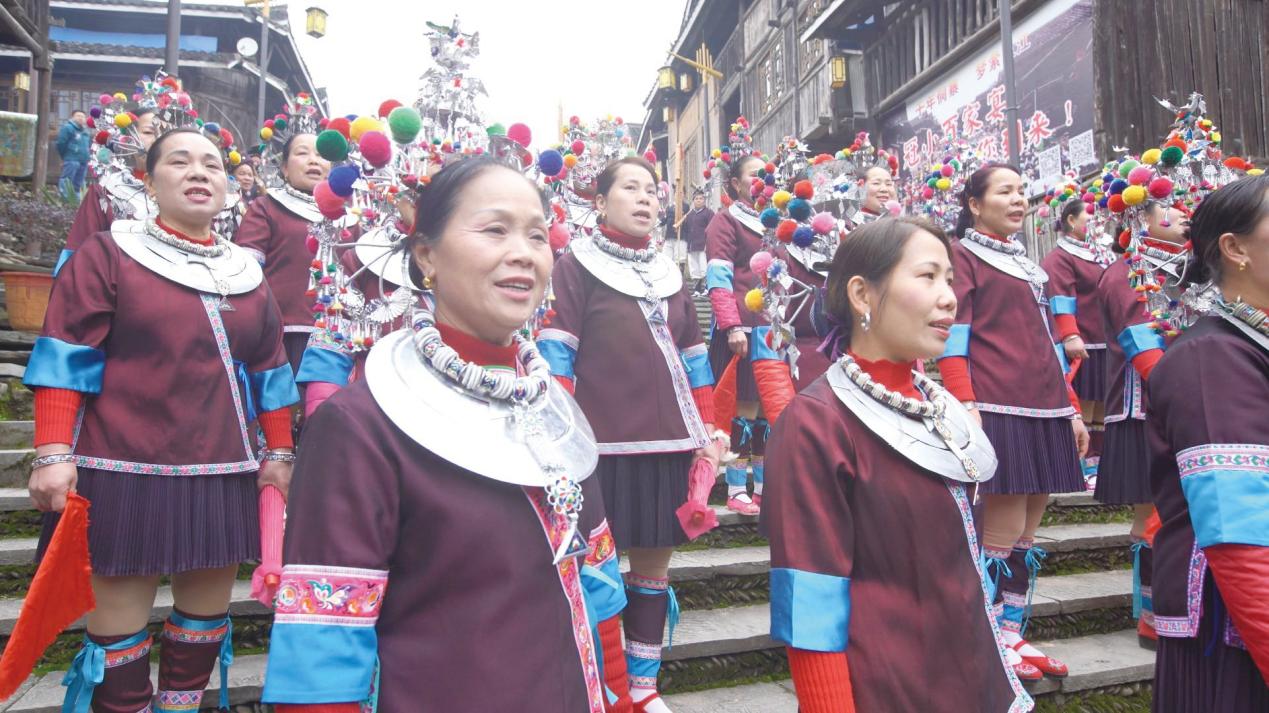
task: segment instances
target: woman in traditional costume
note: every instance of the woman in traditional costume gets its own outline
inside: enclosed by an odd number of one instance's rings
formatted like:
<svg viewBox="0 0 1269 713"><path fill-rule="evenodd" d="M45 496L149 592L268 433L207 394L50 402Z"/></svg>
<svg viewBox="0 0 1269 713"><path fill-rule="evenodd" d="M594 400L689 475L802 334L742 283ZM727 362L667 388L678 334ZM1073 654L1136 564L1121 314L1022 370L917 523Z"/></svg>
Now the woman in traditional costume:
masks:
<svg viewBox="0 0 1269 713"><path fill-rule="evenodd" d="M307 295L313 256L306 244L311 226L323 220L312 194L314 187L326 178L331 166L317 151L315 135L298 129L285 141L280 154L281 185L260 199L251 202L234 238L236 244L256 256L281 309L288 360L297 373L313 326L312 298Z"/></svg>
<svg viewBox="0 0 1269 713"><path fill-rule="evenodd" d="M1090 208L1078 195L1063 203L1058 219L1056 247L1040 263L1049 277L1050 306L1067 362L1074 366L1078 362L1071 384L1080 401L1083 420L1090 433L1090 445L1083 462L1085 477L1092 478L1097 472L1104 430L1107 358L1107 340L1105 336L1098 283L1106 269L1114 260L1114 255L1088 233Z"/></svg>
<svg viewBox="0 0 1269 713"><path fill-rule="evenodd" d="M687 500L689 471L696 457L706 457L717 467L718 456L712 442L713 421L712 374L693 302L675 263L653 247L650 236L659 213L655 169L642 157L629 157L610 163L596 179L596 203L601 226L590 238L578 237L571 242L571 252L559 260L553 273L554 315L539 339L554 373L572 390L594 428L600 455L597 476L617 547L629 553L630 571L626 578L627 609L623 615L631 696L636 711L654 713L669 711L656 693L663 634L668 614L672 628L678 612L667 576L673 547L688 541L675 510Z"/></svg>
<svg viewBox="0 0 1269 713"><path fill-rule="evenodd" d="M335 394L309 420L288 507L283 574L278 593L263 699L281 712L356 712L364 702L384 713L447 713L453 711L536 711L602 713L606 702L596 627L612 629L625 600L598 479L590 476L598 459L591 430L575 402L555 380L535 344L519 332L545 296L552 264L544 197L526 178L491 158L476 158L445 167L420 194L410 245L417 280L426 279L435 289L435 310L417 309L408 326L376 343L367 361L364 378ZM625 676L620 645L603 657L603 674Z"/></svg>
<svg viewBox="0 0 1269 713"><path fill-rule="evenodd" d="M983 546L999 612L1000 625L1019 676L1025 680L1067 676L1067 667L1036 649L1022 638L1031 591L1029 586L1046 553L1033 545L1050 494L1085 490L1079 459L1089 438L1068 387L1050 313L1045 270L1025 256L1025 247L1013 234L1021 230L1027 207L1021 175L1011 167L992 164L972 173L962 194L957 229L960 239L952 244L958 314L939 364L946 388L976 414L1001 460L997 476L981 488L985 501L982 519Z"/></svg>
<svg viewBox="0 0 1269 713"><path fill-rule="evenodd" d="M1143 208L1145 235L1133 236L1136 227L1125 230L1132 244L1132 254L1115 261L1102 275L1098 288L1103 333L1110 336L1106 364L1106 431L1094 498L1106 505L1133 505L1134 517L1130 532L1134 574L1134 611L1142 644L1151 647L1155 638L1152 601L1153 559L1147 536L1148 522L1153 511L1146 423L1148 408L1145 387L1169 340L1156 328L1156 319L1145 303L1145 295L1134 288L1133 281L1141 282L1146 274L1151 284L1177 285L1189 256L1186 232L1187 215L1179 208L1151 202Z"/></svg>
<svg viewBox="0 0 1269 713"><path fill-rule="evenodd" d="M155 711L196 709L217 659L222 669L222 707L226 705L223 673L233 658L227 605L240 562L260 557L257 488L271 484L286 492L293 458L288 407L299 399L282 345L279 310L254 258L210 230L228 187L221 151L196 129L177 129L161 136L147 154L145 185L158 216L142 221L115 220L111 229L86 241L54 285L44 328L34 348L24 382L35 390L36 457L29 484L38 509L56 514L73 490L93 504L88 534L96 608L88 614L86 641L65 680L69 710L126 713L151 710L148 622L161 575L171 577L175 608L164 625ZM247 426L258 414L268 448L258 455L249 446ZM49 514L41 539L41 553L52 533L58 516Z"/></svg>
<svg viewBox="0 0 1269 713"><path fill-rule="evenodd" d="M761 518L771 541L771 637L785 645L802 713L1012 712L1030 710L1032 702L1006 658L983 573L972 515L973 485L990 481L997 461L984 430L958 400L910 365L942 353L957 313L951 254L944 233L924 220L886 218L858 228L836 253L828 280L828 311L841 324L831 348L838 359L827 373L796 396L772 431L767 464L773 477Z"/></svg>
<svg viewBox="0 0 1269 713"><path fill-rule="evenodd" d="M727 465L725 476L728 488L728 510L754 516L759 513L763 491L765 441L769 423L774 421L792 396L794 388L790 367L769 344L770 326L762 314L750 310L745 303L746 293L759 286L760 279L750 266L752 255L763 250L764 227L752 202L751 188L764 164L757 156L742 149L733 154L726 189L732 201L726 210L717 213L707 228L707 287L714 317L709 349L709 361L716 376L721 380L729 365L734 363L736 415L731 424L731 451L739 456ZM753 471L753 495L748 494L749 468Z"/></svg>
<svg viewBox="0 0 1269 713"><path fill-rule="evenodd" d="M1151 487L1162 525L1154 539L1154 608L1158 639L1153 708L1154 713L1247 713L1269 710L1269 496L1269 422L1264 415L1269 392L1269 179L1263 175L1230 183L1205 198L1194 215L1189 234L1195 252L1185 280L1198 285L1210 280L1219 291L1212 315L1201 318L1170 346L1156 364L1148 384Z"/></svg>

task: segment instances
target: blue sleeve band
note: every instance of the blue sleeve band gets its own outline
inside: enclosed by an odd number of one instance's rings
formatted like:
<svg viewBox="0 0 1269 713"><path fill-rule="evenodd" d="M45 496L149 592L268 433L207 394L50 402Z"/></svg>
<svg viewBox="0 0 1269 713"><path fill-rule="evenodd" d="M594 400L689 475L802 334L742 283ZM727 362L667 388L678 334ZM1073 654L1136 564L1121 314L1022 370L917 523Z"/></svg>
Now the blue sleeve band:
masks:
<svg viewBox="0 0 1269 713"><path fill-rule="evenodd" d="M262 701L270 703L289 703L302 704L360 702L369 697L377 659L377 634L374 626L348 626L313 624L275 623L272 630Z"/></svg>
<svg viewBox="0 0 1269 713"><path fill-rule="evenodd" d="M295 376L295 382L300 383L325 382L341 386L347 386L354 363L352 357L343 352L325 348L308 346L303 354L300 367Z"/></svg>
<svg viewBox="0 0 1269 713"><path fill-rule="evenodd" d="M1049 300L1053 315L1077 315L1077 303L1076 298L1067 296L1055 296Z"/></svg>
<svg viewBox="0 0 1269 713"><path fill-rule="evenodd" d="M620 572L618 558L612 557L599 565L585 565L581 571L581 578L586 598L595 615L596 623L604 621L620 614L628 603Z"/></svg>
<svg viewBox="0 0 1269 713"><path fill-rule="evenodd" d="M68 389L85 393L97 394L101 392L106 356L104 351L87 346L71 344L53 337L38 337L35 342L22 383L29 387L44 387Z"/></svg>
<svg viewBox="0 0 1269 713"><path fill-rule="evenodd" d="M1069 374L1071 366L1066 354L1064 345L1061 343L1056 343L1054 346L1056 355L1063 374Z"/></svg>
<svg viewBox="0 0 1269 713"><path fill-rule="evenodd" d="M249 373L250 385L255 394L255 401L258 405L259 411L263 413L290 406L299 402L299 395L294 376L288 363L262 372Z"/></svg>
<svg viewBox="0 0 1269 713"><path fill-rule="evenodd" d="M1177 456L1182 488L1188 504L1198 546L1205 547L1222 544L1237 544L1269 547L1269 446L1254 444L1210 444L1182 450Z"/></svg>
<svg viewBox="0 0 1269 713"><path fill-rule="evenodd" d="M768 345L767 338L771 328L768 326L756 327L750 333L749 357L751 362L756 362L766 360L781 360L781 356Z"/></svg>
<svg viewBox="0 0 1269 713"><path fill-rule="evenodd" d="M770 574L771 612L771 638L792 647L811 651L838 652L847 650L850 609L850 578L841 577L787 568L772 568Z"/></svg>
<svg viewBox="0 0 1269 713"><path fill-rule="evenodd" d="M1154 349L1164 350L1166 346L1164 339L1148 324L1137 324L1127 328L1118 335L1117 341L1124 353L1126 360L1130 362L1142 353Z"/></svg>
<svg viewBox="0 0 1269 713"><path fill-rule="evenodd" d="M695 389L714 385L714 377L711 365L709 361L707 348L703 344L681 352L681 356L691 388Z"/></svg>
<svg viewBox="0 0 1269 713"><path fill-rule="evenodd" d="M950 329L950 334L945 346L945 350L939 359L953 357L969 357L969 344L971 333L971 328L969 324L953 324Z"/></svg>
<svg viewBox="0 0 1269 713"><path fill-rule="evenodd" d="M536 342L540 353L547 362L553 375L574 379L574 365L576 354L573 348L558 340L552 339L540 339Z"/></svg>
<svg viewBox="0 0 1269 713"><path fill-rule="evenodd" d="M733 289L734 269L732 265L724 261L716 260L709 262L706 271L706 289L722 288L730 291Z"/></svg>
<svg viewBox="0 0 1269 713"><path fill-rule="evenodd" d="M57 277L65 264L73 254L75 250L63 249L60 253L52 272L53 276Z"/></svg>

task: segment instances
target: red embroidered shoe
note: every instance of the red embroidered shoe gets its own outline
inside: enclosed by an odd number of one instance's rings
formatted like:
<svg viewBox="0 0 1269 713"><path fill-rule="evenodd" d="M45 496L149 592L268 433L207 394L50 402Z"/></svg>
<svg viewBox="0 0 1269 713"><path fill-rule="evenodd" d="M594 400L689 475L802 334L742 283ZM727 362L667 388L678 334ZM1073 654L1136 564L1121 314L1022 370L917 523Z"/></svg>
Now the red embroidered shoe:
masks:
<svg viewBox="0 0 1269 713"><path fill-rule="evenodd" d="M1020 655L1012 649L1006 649L1006 663L1012 666L1017 677L1023 682L1034 682L1042 680L1044 676L1043 672L1033 665L1024 661Z"/></svg>
<svg viewBox="0 0 1269 713"><path fill-rule="evenodd" d="M1066 678L1069 673L1068 667L1063 663L1045 655L1031 656L1021 655L1020 648L1031 646L1026 640L1021 640L1012 647L1018 651L1023 661L1039 670L1042 674L1056 678Z"/></svg>
<svg viewBox="0 0 1269 713"><path fill-rule="evenodd" d="M727 502L727 509L743 515L755 516L759 515L760 511L759 505L747 496L738 495L729 498Z"/></svg>

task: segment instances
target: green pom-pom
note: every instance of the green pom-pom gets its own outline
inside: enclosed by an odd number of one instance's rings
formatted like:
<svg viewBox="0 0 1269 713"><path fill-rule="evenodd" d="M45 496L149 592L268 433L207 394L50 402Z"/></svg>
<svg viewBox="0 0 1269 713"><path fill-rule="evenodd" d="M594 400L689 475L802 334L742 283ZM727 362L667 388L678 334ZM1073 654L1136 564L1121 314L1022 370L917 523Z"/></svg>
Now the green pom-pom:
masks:
<svg viewBox="0 0 1269 713"><path fill-rule="evenodd" d="M279 132L283 131L287 128L288 124L287 120L283 118L278 118L274 120L274 131Z"/></svg>
<svg viewBox="0 0 1269 713"><path fill-rule="evenodd" d="M195 125L200 128L204 126L204 121L200 118L194 120Z"/></svg>
<svg viewBox="0 0 1269 713"><path fill-rule="evenodd" d="M388 125L393 138L398 143L410 143L415 139L421 130L421 118L417 110L411 107L400 106L392 110L388 118Z"/></svg>
<svg viewBox="0 0 1269 713"><path fill-rule="evenodd" d="M1119 169L1119 175L1123 178L1127 178L1133 169L1137 168L1140 165L1138 161L1130 159L1120 164Z"/></svg>
<svg viewBox="0 0 1269 713"><path fill-rule="evenodd" d="M1180 147L1174 146L1169 146L1161 152L1160 160L1164 165L1173 166L1179 164L1184 157L1184 152Z"/></svg>
<svg viewBox="0 0 1269 713"><path fill-rule="evenodd" d="M506 136L506 129L504 125L500 123L495 123L487 128L487 135L491 137L498 136Z"/></svg>
<svg viewBox="0 0 1269 713"><path fill-rule="evenodd" d="M108 148L102 147L97 151L97 157L100 162L105 163L109 162L112 156L112 152Z"/></svg>
<svg viewBox="0 0 1269 713"><path fill-rule="evenodd" d="M347 157L349 148L347 140L337 130L329 129L320 133L317 137L315 143L318 153L326 160L332 162L344 161Z"/></svg>

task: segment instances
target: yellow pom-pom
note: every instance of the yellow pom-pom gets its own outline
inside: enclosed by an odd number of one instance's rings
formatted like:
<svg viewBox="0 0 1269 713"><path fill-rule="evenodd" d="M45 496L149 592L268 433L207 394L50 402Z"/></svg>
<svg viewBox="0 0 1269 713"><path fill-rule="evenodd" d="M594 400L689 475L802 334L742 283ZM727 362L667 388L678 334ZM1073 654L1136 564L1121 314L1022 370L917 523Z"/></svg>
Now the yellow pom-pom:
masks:
<svg viewBox="0 0 1269 713"><path fill-rule="evenodd" d="M1134 185L1125 189L1122 194L1122 198L1125 204L1129 206L1135 206L1144 202L1147 197L1147 192L1144 186Z"/></svg>
<svg viewBox="0 0 1269 713"><path fill-rule="evenodd" d="M114 116L114 124L121 129L126 129L133 123L132 118L129 114L121 113Z"/></svg>
<svg viewBox="0 0 1269 713"><path fill-rule="evenodd" d="M1141 162L1148 165L1153 165L1158 163L1161 157L1161 150L1158 148L1152 148L1145 151L1141 156Z"/></svg>
<svg viewBox="0 0 1269 713"><path fill-rule="evenodd" d="M231 151L228 156L230 163L235 166L241 163L241 154L236 151Z"/></svg>
<svg viewBox="0 0 1269 713"><path fill-rule="evenodd" d="M1246 173L1246 175L1251 176L1259 176L1264 174L1264 170L1259 168L1255 168L1253 169L1249 169Z"/></svg>
<svg viewBox="0 0 1269 713"><path fill-rule="evenodd" d="M274 133L272 129L268 127L264 127L260 129L259 135L261 139L265 141L270 141L273 137Z"/></svg>
<svg viewBox="0 0 1269 713"><path fill-rule="evenodd" d="M848 157L850 157L853 153L853 151L849 148L845 148L847 149L843 149L843 153Z"/></svg>
<svg viewBox="0 0 1269 713"><path fill-rule="evenodd" d="M936 182L936 186L938 190L942 191L946 191L950 189L952 184L950 179L946 177L940 177Z"/></svg>
<svg viewBox="0 0 1269 713"><path fill-rule="evenodd" d="M1212 143L1221 143L1221 135L1219 131L1214 131L1210 133L1209 138Z"/></svg>
<svg viewBox="0 0 1269 713"><path fill-rule="evenodd" d="M1204 129L1209 129L1213 127L1213 122L1209 119L1204 119L1200 122L1200 126Z"/></svg>
<svg viewBox="0 0 1269 713"><path fill-rule="evenodd" d="M350 138L355 141L360 139L363 134L370 131L379 131L382 127L380 121L368 116L361 116L354 120L350 126Z"/></svg>
<svg viewBox="0 0 1269 713"><path fill-rule="evenodd" d="M774 193L772 197L772 202L775 207L780 210L783 210L792 199L793 195L787 191L783 190L779 190Z"/></svg>
<svg viewBox="0 0 1269 713"><path fill-rule="evenodd" d="M717 159L721 157L721 150L719 149L714 149L711 153L711 157L715 159Z"/></svg>
<svg viewBox="0 0 1269 713"><path fill-rule="evenodd" d="M128 99L127 95L121 92L116 92L113 97L115 101L120 102L126 102Z"/></svg>
<svg viewBox="0 0 1269 713"><path fill-rule="evenodd" d="M744 301L747 308L753 312L761 312L764 306L764 297L761 289L755 288L746 293Z"/></svg>
<svg viewBox="0 0 1269 713"><path fill-rule="evenodd" d="M571 154L564 156L564 164L566 168L570 169L574 168L579 159L574 155Z"/></svg>
<svg viewBox="0 0 1269 713"><path fill-rule="evenodd" d="M1099 178L1094 180L1092 185L1097 188L1101 188L1104 184L1103 179Z"/></svg>

